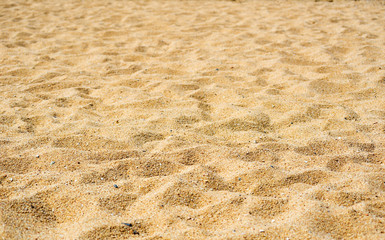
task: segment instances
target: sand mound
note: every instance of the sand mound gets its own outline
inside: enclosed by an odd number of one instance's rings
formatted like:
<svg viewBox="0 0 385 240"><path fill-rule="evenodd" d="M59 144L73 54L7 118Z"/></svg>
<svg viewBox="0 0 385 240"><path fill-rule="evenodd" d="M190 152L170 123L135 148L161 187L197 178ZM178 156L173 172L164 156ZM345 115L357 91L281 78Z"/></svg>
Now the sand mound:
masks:
<svg viewBox="0 0 385 240"><path fill-rule="evenodd" d="M74 1L3 1L0 6L0 239L126 239L131 238L154 239L381 239L385 237L385 5L373 2L255 1L166 1L160 0L138 1Z"/></svg>

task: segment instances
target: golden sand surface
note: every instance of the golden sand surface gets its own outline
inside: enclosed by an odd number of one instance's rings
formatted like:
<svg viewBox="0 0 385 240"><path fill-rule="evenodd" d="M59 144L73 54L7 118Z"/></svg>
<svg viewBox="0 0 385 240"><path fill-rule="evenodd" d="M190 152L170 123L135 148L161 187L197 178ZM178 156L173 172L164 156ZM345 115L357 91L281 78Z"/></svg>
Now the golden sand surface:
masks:
<svg viewBox="0 0 385 240"><path fill-rule="evenodd" d="M1 0L0 9L0 239L339 239L385 239L385 4L372 2L254 1L207 1L41 0Z"/></svg>

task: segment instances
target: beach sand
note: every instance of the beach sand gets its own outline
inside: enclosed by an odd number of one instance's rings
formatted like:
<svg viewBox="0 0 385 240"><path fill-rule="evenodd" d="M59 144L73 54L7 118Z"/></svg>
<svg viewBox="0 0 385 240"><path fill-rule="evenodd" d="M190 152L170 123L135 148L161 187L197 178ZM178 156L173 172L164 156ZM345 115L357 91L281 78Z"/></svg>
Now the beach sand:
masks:
<svg viewBox="0 0 385 240"><path fill-rule="evenodd" d="M70 0L40 1L2 0L0 7L0 239L348 239L385 239L385 5L377 2L249 1L169 1Z"/></svg>

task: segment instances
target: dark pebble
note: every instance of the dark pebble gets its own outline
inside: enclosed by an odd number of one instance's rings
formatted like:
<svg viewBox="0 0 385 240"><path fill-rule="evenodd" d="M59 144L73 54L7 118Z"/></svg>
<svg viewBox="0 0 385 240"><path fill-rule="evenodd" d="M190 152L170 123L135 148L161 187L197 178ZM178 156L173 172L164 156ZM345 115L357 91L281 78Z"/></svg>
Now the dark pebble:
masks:
<svg viewBox="0 0 385 240"><path fill-rule="evenodd" d="M135 230L133 232L134 235L139 235L139 232Z"/></svg>
<svg viewBox="0 0 385 240"><path fill-rule="evenodd" d="M125 225L130 227L134 226L130 223L122 223Z"/></svg>
<svg viewBox="0 0 385 240"><path fill-rule="evenodd" d="M118 188L118 185L114 184L113 186L116 188Z"/></svg>

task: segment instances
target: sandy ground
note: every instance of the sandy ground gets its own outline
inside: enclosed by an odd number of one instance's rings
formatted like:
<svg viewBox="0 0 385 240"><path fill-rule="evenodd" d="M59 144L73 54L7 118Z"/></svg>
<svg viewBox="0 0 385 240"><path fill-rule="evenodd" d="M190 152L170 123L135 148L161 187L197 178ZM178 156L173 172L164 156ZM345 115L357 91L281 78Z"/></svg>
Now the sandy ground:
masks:
<svg viewBox="0 0 385 240"><path fill-rule="evenodd" d="M15 1L2 0L0 7L0 239L364 239L385 239L385 5L371 2L322 2L298 1L286 2L264 1L142 1L96 0Z"/></svg>

